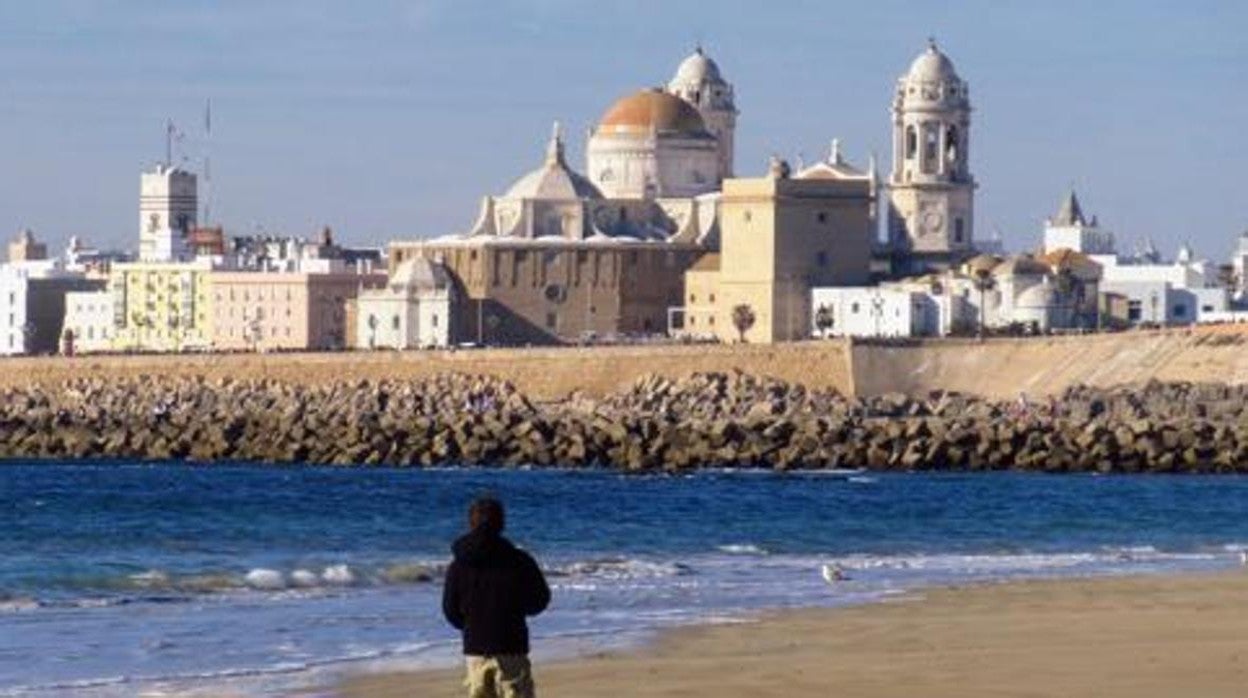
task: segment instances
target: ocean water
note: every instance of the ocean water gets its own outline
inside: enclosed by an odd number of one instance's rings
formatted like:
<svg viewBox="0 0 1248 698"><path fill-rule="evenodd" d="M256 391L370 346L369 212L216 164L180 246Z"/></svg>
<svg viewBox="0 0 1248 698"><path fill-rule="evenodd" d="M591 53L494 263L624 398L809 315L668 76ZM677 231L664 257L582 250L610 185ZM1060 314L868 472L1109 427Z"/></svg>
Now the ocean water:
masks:
<svg viewBox="0 0 1248 698"><path fill-rule="evenodd" d="M631 646L674 624L742 621L764 608L830 606L873 601L929 585L1056 576L1202 571L1235 567L1248 540L1248 477L1112 477L1003 474L794 474L707 472L682 477L628 476L602 471L408 470L58 463L0 464L0 696L282 695L305 686L327 685L350 672L446 665L456 661L458 637L440 619L440 576L449 557L448 542L463 530L465 503L484 492L502 496L508 507L508 535L539 558L555 593L551 609L532 624L539 659ZM840 565L848 579L830 585L820 572L824 565Z"/></svg>

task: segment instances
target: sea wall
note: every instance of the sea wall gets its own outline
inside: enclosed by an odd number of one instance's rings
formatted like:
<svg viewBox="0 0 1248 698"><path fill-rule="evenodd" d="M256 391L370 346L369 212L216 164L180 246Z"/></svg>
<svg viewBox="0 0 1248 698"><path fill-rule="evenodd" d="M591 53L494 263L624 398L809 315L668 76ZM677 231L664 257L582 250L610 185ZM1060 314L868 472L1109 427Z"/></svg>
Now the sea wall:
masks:
<svg viewBox="0 0 1248 698"><path fill-rule="evenodd" d="M1101 335L977 340L948 339L890 343L868 343L837 340L768 345L723 345L485 349L455 351L156 355L16 358L0 359L0 387L34 384L54 385L83 376L126 380L144 375L203 379L272 380L301 385L320 385L340 381L421 380L449 372L490 375L510 383L534 400L558 400L574 393L600 397L627 388L640 377L655 374L677 379L698 372L740 372L775 378L814 389L833 389L844 394L871 396L897 392L921 395L933 390L949 390L999 398L1056 395L1074 385L1108 386L1158 381L1248 383L1248 324L1193 329Z"/></svg>
<svg viewBox="0 0 1248 698"><path fill-rule="evenodd" d="M802 384L814 389L832 389L847 394L853 392L849 342L840 340L774 345L676 345L450 350L443 351L238 354L125 355L109 356L0 358L0 387L34 385L55 386L80 377L126 380L147 376L202 379L211 382L222 380L274 380L293 385L313 386L345 381L424 380L448 373L488 375L510 383L534 400L560 399L575 393L600 396L626 388L642 376L656 374L677 378L701 371L729 372L736 370Z"/></svg>
<svg viewBox="0 0 1248 698"><path fill-rule="evenodd" d="M629 471L678 471L700 467L928 469L1004 469L1118 472L1248 472L1248 386L1177 383L1112 388L1072 388L1047 401L996 401L940 391L914 397L898 394L851 399L830 388L818 389L735 373L700 373L676 381L658 375L639 378L628 389L602 396L536 402L511 383L488 377L446 373L424 379L317 383L172 377L80 378L60 384L0 389L0 458L132 459L415 466L452 465L611 467Z"/></svg>
<svg viewBox="0 0 1248 698"><path fill-rule="evenodd" d="M1075 385L1106 387L1156 381L1220 382L1235 385L1248 384L1248 325L1235 325L1188 330L1144 331L1082 336L986 339L951 339L913 343L908 345L858 344L852 350L853 383L857 395L879 395L892 392L920 395L932 390L948 390L999 398L1056 395Z"/></svg>

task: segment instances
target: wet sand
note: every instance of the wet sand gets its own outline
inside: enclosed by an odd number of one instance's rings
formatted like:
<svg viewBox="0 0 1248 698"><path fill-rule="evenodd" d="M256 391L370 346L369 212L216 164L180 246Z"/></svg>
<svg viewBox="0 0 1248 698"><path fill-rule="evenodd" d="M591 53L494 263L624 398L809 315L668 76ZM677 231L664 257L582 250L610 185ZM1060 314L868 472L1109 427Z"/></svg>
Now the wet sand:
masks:
<svg viewBox="0 0 1248 698"><path fill-rule="evenodd" d="M852 608L769 613L752 623L691 628L671 632L645 649L538 666L535 673L541 698L713 696L719 698L820 695L857 698L1080 697L1114 698L1227 697L1248 695L1248 569L1215 575L1042 581L931 590L886 603ZM464 695L458 670L357 677L344 683L338 693L346 698L450 697Z"/></svg>

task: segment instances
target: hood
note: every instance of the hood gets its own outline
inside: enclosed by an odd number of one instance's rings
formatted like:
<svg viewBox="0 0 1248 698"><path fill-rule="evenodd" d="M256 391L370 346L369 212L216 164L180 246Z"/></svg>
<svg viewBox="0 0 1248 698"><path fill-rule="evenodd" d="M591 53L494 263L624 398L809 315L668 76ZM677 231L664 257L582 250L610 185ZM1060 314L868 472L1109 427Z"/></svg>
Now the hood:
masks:
<svg viewBox="0 0 1248 698"><path fill-rule="evenodd" d="M452 546L452 551L457 562L474 567L487 567L505 565L514 557L515 549L514 545L500 534L490 533L481 529L477 529L457 539Z"/></svg>

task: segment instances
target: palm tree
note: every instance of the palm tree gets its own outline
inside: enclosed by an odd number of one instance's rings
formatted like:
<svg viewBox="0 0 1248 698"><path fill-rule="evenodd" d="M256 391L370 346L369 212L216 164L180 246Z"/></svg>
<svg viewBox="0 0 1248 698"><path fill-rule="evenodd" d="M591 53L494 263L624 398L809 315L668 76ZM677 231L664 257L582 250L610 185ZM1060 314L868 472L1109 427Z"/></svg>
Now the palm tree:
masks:
<svg viewBox="0 0 1248 698"><path fill-rule="evenodd" d="M747 304L738 304L732 308L732 321L739 334L739 342L745 343L745 333L752 328L756 320L755 314L751 307Z"/></svg>

